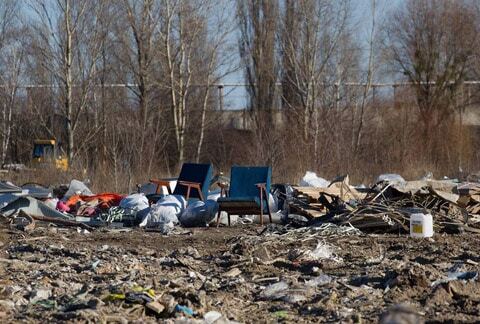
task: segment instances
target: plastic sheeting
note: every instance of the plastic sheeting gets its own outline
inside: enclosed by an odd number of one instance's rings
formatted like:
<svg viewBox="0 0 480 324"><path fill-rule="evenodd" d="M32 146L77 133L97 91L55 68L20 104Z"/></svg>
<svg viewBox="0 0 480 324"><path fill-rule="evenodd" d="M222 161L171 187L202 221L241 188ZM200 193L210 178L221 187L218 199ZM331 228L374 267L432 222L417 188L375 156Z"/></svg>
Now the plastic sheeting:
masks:
<svg viewBox="0 0 480 324"><path fill-rule="evenodd" d="M16 214L21 210L27 214L33 216L43 216L56 218L69 219L73 218L69 214L64 214L48 206L42 202L31 197L20 197L6 206L0 210L1 213L8 217Z"/></svg>
<svg viewBox="0 0 480 324"><path fill-rule="evenodd" d="M87 186L82 182L78 180L73 179L71 181L68 189L64 196L65 200L75 195L89 196L93 195L93 194Z"/></svg>
<svg viewBox="0 0 480 324"><path fill-rule="evenodd" d="M330 182L325 179L318 177L316 173L315 172L307 171L304 176L300 182L300 186L305 187L312 187L327 188L330 184Z"/></svg>
<svg viewBox="0 0 480 324"><path fill-rule="evenodd" d="M0 209L6 206L12 202L20 198L22 196L19 194L10 193L0 194Z"/></svg>
<svg viewBox="0 0 480 324"><path fill-rule="evenodd" d="M13 184L9 182L0 182L0 193L22 193L22 188L18 187Z"/></svg>

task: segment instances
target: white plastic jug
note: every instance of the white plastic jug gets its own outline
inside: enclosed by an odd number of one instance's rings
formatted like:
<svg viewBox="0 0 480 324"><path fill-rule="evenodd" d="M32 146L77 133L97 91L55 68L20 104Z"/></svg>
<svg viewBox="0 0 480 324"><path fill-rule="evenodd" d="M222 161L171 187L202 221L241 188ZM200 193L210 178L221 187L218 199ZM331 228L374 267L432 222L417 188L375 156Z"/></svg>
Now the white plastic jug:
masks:
<svg viewBox="0 0 480 324"><path fill-rule="evenodd" d="M433 237L433 219L431 214L415 213L410 215L410 237L420 238Z"/></svg>

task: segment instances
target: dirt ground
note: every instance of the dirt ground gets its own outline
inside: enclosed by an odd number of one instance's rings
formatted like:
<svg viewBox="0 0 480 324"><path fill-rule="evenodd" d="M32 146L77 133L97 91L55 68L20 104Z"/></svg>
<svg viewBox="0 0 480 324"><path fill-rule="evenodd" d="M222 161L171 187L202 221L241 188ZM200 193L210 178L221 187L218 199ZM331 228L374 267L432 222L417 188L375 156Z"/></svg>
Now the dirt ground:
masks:
<svg viewBox="0 0 480 324"><path fill-rule="evenodd" d="M0 263L0 320L4 322L148 322L183 320L200 321L208 311L216 311L224 315L216 323L232 321L251 323L274 322L377 322L382 314L390 309L389 315L404 319L404 323L425 322L477 322L480 318L480 285L475 276L480 260L480 236L469 234L448 235L436 234L433 239L420 240L396 235L334 235L308 229L288 230L280 226L239 225L231 227L192 229L168 236L136 229L126 232L115 230L102 230L86 233L74 228L38 226L29 234L3 225L0 231L1 248ZM144 301L133 298L146 295L140 289L150 289L150 295L161 301L166 310L157 312L146 306ZM447 278L448 272L464 273L463 280L435 282ZM195 312L192 316L172 307L179 304Z"/></svg>

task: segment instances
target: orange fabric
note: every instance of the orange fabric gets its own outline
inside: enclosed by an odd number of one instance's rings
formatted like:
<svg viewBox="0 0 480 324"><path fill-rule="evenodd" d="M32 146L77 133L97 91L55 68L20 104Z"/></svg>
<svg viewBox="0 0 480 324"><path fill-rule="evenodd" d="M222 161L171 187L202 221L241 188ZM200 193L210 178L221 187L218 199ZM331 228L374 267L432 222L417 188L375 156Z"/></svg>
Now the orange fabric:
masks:
<svg viewBox="0 0 480 324"><path fill-rule="evenodd" d="M125 196L114 193L101 193L93 196L74 195L69 198L66 203L70 208L75 207L78 201L89 202L89 201L98 200L99 202L98 207L103 209L108 208L114 206L118 206L120 202Z"/></svg>

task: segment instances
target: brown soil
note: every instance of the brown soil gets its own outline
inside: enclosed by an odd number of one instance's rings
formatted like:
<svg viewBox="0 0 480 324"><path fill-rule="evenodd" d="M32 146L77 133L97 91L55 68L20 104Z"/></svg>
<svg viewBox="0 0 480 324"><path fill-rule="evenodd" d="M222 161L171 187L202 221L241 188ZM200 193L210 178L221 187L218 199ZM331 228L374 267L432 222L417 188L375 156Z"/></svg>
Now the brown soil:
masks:
<svg viewBox="0 0 480 324"><path fill-rule="evenodd" d="M303 233L296 235L261 235L262 226L243 226L191 229L188 233L164 236L159 233L142 231L137 229L127 232L96 231L85 234L72 229L39 226L30 234L3 227L0 231L0 319L4 322L112 321L155 320L181 316L178 312L156 316L143 306L122 301L107 301L106 297L113 292L128 292L133 286L152 287L157 295L172 295L178 304L188 306L198 313L191 320L201 319L206 312L214 310L223 314L225 318L241 322L376 322L389 307L403 303L418 321L434 322L455 321L476 322L480 317L480 284L475 280L459 280L432 286L433 281L446 278L449 268L459 272L478 271L480 259L480 236L471 234L453 235L435 235L433 240L417 240L402 236L335 236L325 237ZM336 260L307 258L308 252L316 247L319 242L327 243L335 251ZM288 292L273 298L265 295L265 287L282 280L288 284ZM33 290L41 288L51 290L50 304L36 304L31 302ZM331 276L332 282L317 286L307 286L307 282L323 274ZM99 260L97 267L91 266Z"/></svg>

